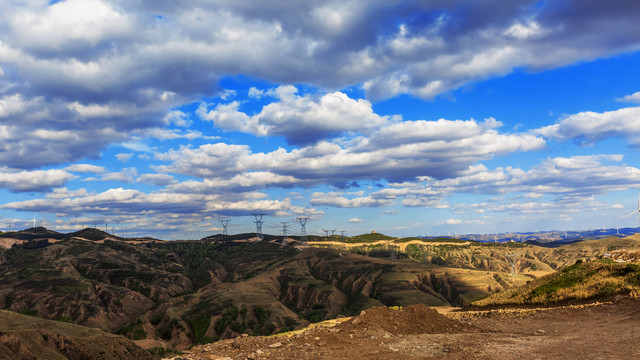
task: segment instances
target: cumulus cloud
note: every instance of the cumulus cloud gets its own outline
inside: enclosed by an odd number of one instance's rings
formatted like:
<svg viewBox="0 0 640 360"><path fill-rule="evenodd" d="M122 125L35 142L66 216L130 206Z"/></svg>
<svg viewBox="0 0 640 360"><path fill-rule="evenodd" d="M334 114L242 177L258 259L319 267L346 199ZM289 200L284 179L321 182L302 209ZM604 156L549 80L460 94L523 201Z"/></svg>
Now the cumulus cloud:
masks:
<svg viewBox="0 0 640 360"><path fill-rule="evenodd" d="M639 91L632 94L624 96L624 97L616 99L618 101L623 102L640 103L640 91Z"/></svg>
<svg viewBox="0 0 640 360"><path fill-rule="evenodd" d="M219 178L205 179L202 181L184 181L169 187L168 190L182 193L196 193L245 192L268 187L281 187L285 188L302 185L301 181L291 176L284 176L269 172L249 172L236 175L229 179Z"/></svg>
<svg viewBox="0 0 640 360"><path fill-rule="evenodd" d="M368 196L362 196L350 198L343 196L339 193L334 192L326 193L314 192L310 200L310 203L315 206L328 206L346 208L375 207L386 206L392 203L392 199L379 198L375 198Z"/></svg>
<svg viewBox="0 0 640 360"><path fill-rule="evenodd" d="M125 163L133 157L135 155L132 153L120 153L115 155L119 162Z"/></svg>
<svg viewBox="0 0 640 360"><path fill-rule="evenodd" d="M202 103L197 113L202 119L212 121L220 128L251 133L257 136L284 136L289 143L298 145L312 143L322 139L333 137L349 131L357 131L362 132L381 125L387 122L388 118L374 114L371 103L363 99L358 100L349 98L346 94L339 92L328 93L318 96L306 95L302 96L296 95L298 90L292 86L282 86L272 91L278 101L265 105L259 113L252 115L239 111L240 103L219 104L212 110L207 110L207 104Z"/></svg>
<svg viewBox="0 0 640 360"><path fill-rule="evenodd" d="M132 183L137 175L137 169L133 167L128 168L123 168L122 170L115 172L106 173L97 178L93 177L83 179L83 181L116 181L128 183Z"/></svg>
<svg viewBox="0 0 640 360"><path fill-rule="evenodd" d="M393 180L412 179L421 176L429 176L437 178L454 177L460 175L476 162L517 151L541 150L545 144L543 139L530 134L501 134L496 130L501 124L493 118L480 122L473 120L446 120L428 121L424 120L396 122L388 119L385 123L366 134L357 134L351 139L325 140L303 147L286 150L282 148L266 153L254 153L248 146L220 143L203 145L198 148L185 147L156 155L156 159L173 162L156 168L159 172L173 172L199 177L231 177L243 172L264 171L286 176L291 176L309 183L327 183L342 187L346 185L345 179L357 180L362 179L389 179ZM279 116L284 119L290 116L282 109ZM350 106L360 107L359 103L350 101ZM245 118L250 118L245 113L238 113ZM372 109L367 105L367 114Z"/></svg>
<svg viewBox="0 0 640 360"><path fill-rule="evenodd" d="M458 211L471 211L476 212L497 211L524 212L547 211L564 207L568 209L577 207L586 202L593 202L595 197L614 191L623 191L640 186L640 169L622 164L622 155L594 155L550 158L528 170L509 167L505 168L501 167L491 170L483 165L473 166L456 178L438 179L428 177L421 177L413 181L390 183L389 187L367 193L348 194L337 192L313 193L311 199L313 205L351 208L399 205L407 207L448 208ZM490 195L515 195L506 199L496 200L496 203L473 207L462 204L451 205L445 199L451 196L463 193ZM542 201L546 194L552 196L556 200L552 203Z"/></svg>
<svg viewBox="0 0 640 360"><path fill-rule="evenodd" d="M255 212L260 212L272 216L280 216L300 214L319 213L313 209L306 209L292 205L289 199L278 200L262 199L252 199L250 194L239 194L232 200L225 199L216 194L190 194L166 192L145 193L134 189L114 188L95 194L88 194L84 192L71 192L65 196L55 196L23 201L11 202L0 206L0 209L14 209L23 211L54 212L64 216L84 216L88 214L99 214L103 216L121 216L127 214L145 214L149 216L157 215L170 218L179 223L181 219L188 219L194 216L209 215L213 213L223 216L236 216L249 215Z"/></svg>
<svg viewBox="0 0 640 360"><path fill-rule="evenodd" d="M143 174L138 177L136 181L140 183L145 183L154 185L159 186L164 186L174 184L178 182L173 176L166 174Z"/></svg>
<svg viewBox="0 0 640 360"><path fill-rule="evenodd" d="M63 169L64 170L72 172L87 173L102 173L106 171L104 167L102 166L93 165L89 164L75 164L68 166Z"/></svg>
<svg viewBox="0 0 640 360"><path fill-rule="evenodd" d="M640 169L620 163L623 159L622 155L592 155L590 156L579 156L550 158L529 170L507 167L490 170L481 165L474 167L466 175L455 178L438 180L434 179L424 178L425 183L435 192L441 196L447 196L454 193L498 194L523 193L527 199L535 199L542 198L545 193L556 197L556 202L579 202L613 191L622 191L640 186ZM400 190L410 192L412 188L402 184L395 184ZM513 206L525 206L521 203ZM528 202L533 205L537 202Z"/></svg>
<svg viewBox="0 0 640 360"><path fill-rule="evenodd" d="M364 221L363 219L359 218L351 218L346 222L351 223L363 223Z"/></svg>
<svg viewBox="0 0 640 360"><path fill-rule="evenodd" d="M444 3L332 2L328 3L304 2L292 7L268 1L259 5L244 1L227 1L186 6L140 2L125 3L102 0L49 2L4 3L0 8L3 26L0 30L0 60L4 85L0 91L0 126L7 148L0 157L0 164L27 169L95 156L108 144L125 140L129 131L169 124L187 127L191 120L175 107L216 94L229 94L217 87L218 80L229 74L241 74L275 83L297 83L333 89L362 84L369 99L380 99L406 93L428 99L473 81L508 73L518 66L539 70L638 49L640 38L635 26L639 4L619 1L609 2L604 6L576 1L539 4L533 1L466 3ZM279 101L245 118L233 102L204 110L220 127L285 137L293 144L305 144L354 129L353 116L361 116L360 127L378 122L362 99L362 113L345 114L342 105L352 100L335 91L316 98L284 92ZM313 107L329 122L307 116ZM287 107L290 117L277 117L277 107ZM29 134L35 123L49 134ZM260 98L264 92L250 89L251 97ZM40 156L24 157L26 148Z"/></svg>
<svg viewBox="0 0 640 360"><path fill-rule="evenodd" d="M532 133L543 136L560 140L573 140L579 143L588 145L612 137L617 137L626 139L631 144L638 147L640 144L639 136L640 132L640 107L628 107L621 109L599 113L588 111L577 113L566 117L555 124L534 130Z"/></svg>
<svg viewBox="0 0 640 360"><path fill-rule="evenodd" d="M60 187L70 181L78 177L64 170L57 169L28 171L17 171L5 168L0 168L0 188L6 188L13 192L47 192L54 188Z"/></svg>
<svg viewBox="0 0 640 360"><path fill-rule="evenodd" d="M177 110L172 110L166 114L163 118L163 122L168 125L169 124L173 124L177 126L183 127L187 127L191 125L192 121L189 116L189 115L181 111Z"/></svg>

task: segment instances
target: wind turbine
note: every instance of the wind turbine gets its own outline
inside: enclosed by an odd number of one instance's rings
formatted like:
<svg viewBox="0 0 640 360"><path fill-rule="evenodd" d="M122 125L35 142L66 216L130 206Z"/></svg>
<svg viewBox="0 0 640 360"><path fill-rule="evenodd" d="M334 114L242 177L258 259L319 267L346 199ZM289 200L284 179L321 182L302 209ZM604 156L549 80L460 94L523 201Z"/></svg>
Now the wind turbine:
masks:
<svg viewBox="0 0 640 360"><path fill-rule="evenodd" d="M36 226L36 214L35 212L32 220L33 224L33 228L37 227Z"/></svg>
<svg viewBox="0 0 640 360"><path fill-rule="evenodd" d="M630 213L625 216L626 217L630 216L637 212L639 213L639 221L640 219L640 194L639 196L638 205L638 209L637 209Z"/></svg>

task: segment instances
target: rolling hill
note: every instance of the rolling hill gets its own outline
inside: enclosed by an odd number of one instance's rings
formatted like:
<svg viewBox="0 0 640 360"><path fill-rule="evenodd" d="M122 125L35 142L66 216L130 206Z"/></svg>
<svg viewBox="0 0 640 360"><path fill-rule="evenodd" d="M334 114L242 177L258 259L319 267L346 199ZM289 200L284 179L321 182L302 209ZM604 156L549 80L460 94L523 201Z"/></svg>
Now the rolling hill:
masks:
<svg viewBox="0 0 640 360"><path fill-rule="evenodd" d="M455 239L392 238L382 234L367 234L352 238L311 239L308 243L285 245L271 241L245 241L251 234L226 237L214 236L198 241L162 241L154 239L122 239L96 229L86 229L79 232L48 237L51 233L37 231L47 237L24 240L8 249L0 249L0 307L17 312L21 311L49 319L66 321L123 335L142 344L179 349L243 334L266 335L298 328L341 315L354 315L369 307L421 304L436 306L463 305L484 297L537 283L538 279L566 268L581 260L587 263L617 249L640 250L640 239L614 237L581 242L552 248L520 243L486 243ZM16 237L24 235L2 234Z"/></svg>

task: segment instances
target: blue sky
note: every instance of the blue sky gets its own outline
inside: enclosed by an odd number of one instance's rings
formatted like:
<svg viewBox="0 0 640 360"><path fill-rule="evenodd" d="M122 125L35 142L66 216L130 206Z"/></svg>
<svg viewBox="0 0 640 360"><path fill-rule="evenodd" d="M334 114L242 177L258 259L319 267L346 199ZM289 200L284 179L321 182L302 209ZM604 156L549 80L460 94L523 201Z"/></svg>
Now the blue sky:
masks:
<svg viewBox="0 0 640 360"><path fill-rule="evenodd" d="M125 236L146 235L167 239L198 238L221 231L220 220L229 220L229 233L255 231L252 213L265 214L264 232L279 234L285 222L293 235L301 230L295 218L308 217L307 233L320 235L325 228L353 235L372 231L401 236L637 226L639 218L623 216L637 208L640 188L640 38L640 4L626 1L461 1L421 3L410 1L298 1L295 6L283 1L195 1L191 2L71 0L54 2L33 0L0 4L0 230L27 228L35 214L39 225L66 232L95 224Z"/></svg>

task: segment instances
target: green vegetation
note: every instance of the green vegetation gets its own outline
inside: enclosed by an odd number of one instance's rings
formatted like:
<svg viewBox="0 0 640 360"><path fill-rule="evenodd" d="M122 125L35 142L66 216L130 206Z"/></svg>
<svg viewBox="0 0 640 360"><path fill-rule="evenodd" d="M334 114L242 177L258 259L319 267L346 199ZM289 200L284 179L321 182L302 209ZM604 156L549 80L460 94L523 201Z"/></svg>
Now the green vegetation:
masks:
<svg viewBox="0 0 640 360"><path fill-rule="evenodd" d="M367 234L363 234L347 238L346 237L346 242L351 243L358 243L362 242L362 243L379 241L382 240L392 240L395 238L379 233L365 233Z"/></svg>
<svg viewBox="0 0 640 360"><path fill-rule="evenodd" d="M27 308L20 311L18 312L21 314L29 316L38 317L39 315L37 310L32 308Z"/></svg>
<svg viewBox="0 0 640 360"><path fill-rule="evenodd" d="M474 241L455 238L449 238L445 237L433 238L410 237L409 237L404 238L400 238L393 241L396 243L401 243L413 241L419 241L423 242L427 244L432 243L469 243L467 242L477 243Z"/></svg>
<svg viewBox="0 0 640 360"><path fill-rule="evenodd" d="M144 330L142 326L143 322L141 318L137 318L119 330L118 329L117 333L125 336L130 339L135 340L140 340L145 339L147 334Z"/></svg>
<svg viewBox="0 0 640 360"><path fill-rule="evenodd" d="M222 317L216 322L215 327L215 331L218 336L222 335L222 334L227 327L231 326L232 330L238 333L240 333L244 330L244 326L237 322L236 321L239 315L239 311L237 307L231 304L230 304L222 314Z"/></svg>
<svg viewBox="0 0 640 360"><path fill-rule="evenodd" d="M634 296L640 295L640 265L631 263L611 263L607 261L595 261L587 262L577 261L575 264L555 273L532 281L524 286L493 295L472 304L477 306L496 305L542 304L576 300L584 300L608 297L618 294L630 294Z"/></svg>
<svg viewBox="0 0 640 360"><path fill-rule="evenodd" d="M211 315L204 313L200 313L190 320L189 324L192 330L192 336L194 344L203 344L213 342L218 339L205 336L211 322Z"/></svg>
<svg viewBox="0 0 640 360"><path fill-rule="evenodd" d="M172 348L157 347L146 350L151 354L151 355L159 357L164 357L174 355L182 355L182 352L176 350Z"/></svg>

